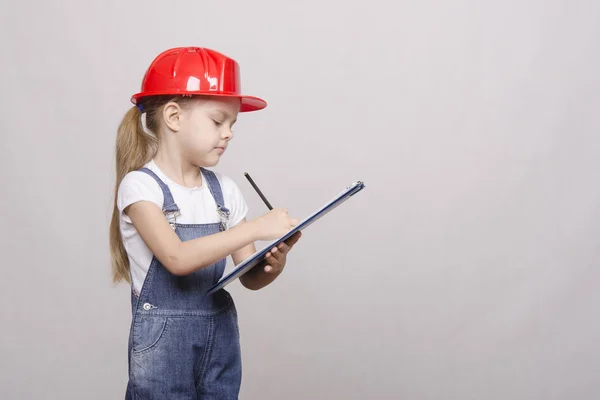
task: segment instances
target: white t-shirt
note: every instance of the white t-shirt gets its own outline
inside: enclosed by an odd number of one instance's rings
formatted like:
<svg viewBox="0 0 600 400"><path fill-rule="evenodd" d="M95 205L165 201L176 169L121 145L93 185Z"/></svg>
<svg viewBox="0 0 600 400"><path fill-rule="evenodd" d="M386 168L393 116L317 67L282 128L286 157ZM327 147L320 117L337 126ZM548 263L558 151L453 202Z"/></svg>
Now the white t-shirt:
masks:
<svg viewBox="0 0 600 400"><path fill-rule="evenodd" d="M125 249L128 254L133 288L139 294L153 257L152 253L138 233L130 218L122 211L128 206L139 201L151 201L162 209L164 196L160 187L154 178L145 172L134 171L127 174L119 185L117 197L117 206L120 212L120 229ZM152 171L168 186L181 214L177 218L177 223L186 224L207 224L220 222L216 203L204 179L201 186L192 188L185 187L174 182L162 173L153 160L144 166ZM221 186L225 207L231 210L227 227L231 228L240 223L247 215L248 207L238 187L233 180L213 170Z"/></svg>

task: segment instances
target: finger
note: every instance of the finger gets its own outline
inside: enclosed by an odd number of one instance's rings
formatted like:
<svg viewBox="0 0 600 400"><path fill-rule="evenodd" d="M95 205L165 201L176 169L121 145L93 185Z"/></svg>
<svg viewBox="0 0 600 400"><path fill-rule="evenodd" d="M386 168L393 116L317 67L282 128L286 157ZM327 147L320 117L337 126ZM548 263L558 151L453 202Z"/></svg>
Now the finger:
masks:
<svg viewBox="0 0 600 400"><path fill-rule="evenodd" d="M283 252L276 249L272 249L274 250L271 250L271 254L268 259L267 257L267 262L271 264L272 263L276 263L280 262L285 259L285 255Z"/></svg>
<svg viewBox="0 0 600 400"><path fill-rule="evenodd" d="M284 262L285 264L285 254L284 256L281 252L277 252L273 254L269 253L266 258L266 261L268 265L272 267L275 271L279 269Z"/></svg>
<svg viewBox="0 0 600 400"><path fill-rule="evenodd" d="M287 241L282 243L278 246L280 251L287 255L291 250L293 247L295 243L295 241L289 240Z"/></svg>
<svg viewBox="0 0 600 400"><path fill-rule="evenodd" d="M276 256L277 254L282 252L282 250L281 245L279 245L275 247L270 251L272 255Z"/></svg>
<svg viewBox="0 0 600 400"><path fill-rule="evenodd" d="M267 254L265 257L265 264L264 268L263 268L266 273L270 273L274 270L274 266L273 266L276 262L275 258L269 253L267 253Z"/></svg>
<svg viewBox="0 0 600 400"><path fill-rule="evenodd" d="M269 273L273 273L278 272L281 268L280 264L274 260L265 265L264 272Z"/></svg>
<svg viewBox="0 0 600 400"><path fill-rule="evenodd" d="M289 251L291 247L285 242L281 242L277 247L277 249L285 254Z"/></svg>
<svg viewBox="0 0 600 400"><path fill-rule="evenodd" d="M295 245L302 235L302 231L298 231L287 240L285 242L290 248L294 245Z"/></svg>

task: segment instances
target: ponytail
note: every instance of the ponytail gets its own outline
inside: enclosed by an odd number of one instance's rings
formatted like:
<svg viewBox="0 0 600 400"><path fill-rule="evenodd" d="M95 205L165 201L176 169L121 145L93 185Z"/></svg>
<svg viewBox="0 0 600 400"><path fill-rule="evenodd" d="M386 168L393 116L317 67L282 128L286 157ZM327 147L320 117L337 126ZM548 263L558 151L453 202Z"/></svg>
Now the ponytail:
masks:
<svg viewBox="0 0 600 400"><path fill-rule="evenodd" d="M123 280L130 282L129 263L128 257L123 244L120 229L120 213L117 206L118 187L126 174L141 168L154 157L158 144L157 137L144 130L141 124L141 112L134 105L125 115L118 129L116 145L116 181L114 197L114 205L110 227L110 247L113 281L117 283Z"/></svg>

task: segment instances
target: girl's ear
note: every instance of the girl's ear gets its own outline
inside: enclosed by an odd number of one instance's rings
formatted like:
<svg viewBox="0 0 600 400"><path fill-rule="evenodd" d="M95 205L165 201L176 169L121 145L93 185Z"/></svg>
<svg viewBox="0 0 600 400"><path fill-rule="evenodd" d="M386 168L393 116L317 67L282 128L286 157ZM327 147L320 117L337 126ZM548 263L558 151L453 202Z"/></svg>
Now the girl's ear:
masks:
<svg viewBox="0 0 600 400"><path fill-rule="evenodd" d="M181 106L175 102L168 102L163 108L163 119L165 123L169 129L175 132L179 131L180 127L180 121L182 110Z"/></svg>

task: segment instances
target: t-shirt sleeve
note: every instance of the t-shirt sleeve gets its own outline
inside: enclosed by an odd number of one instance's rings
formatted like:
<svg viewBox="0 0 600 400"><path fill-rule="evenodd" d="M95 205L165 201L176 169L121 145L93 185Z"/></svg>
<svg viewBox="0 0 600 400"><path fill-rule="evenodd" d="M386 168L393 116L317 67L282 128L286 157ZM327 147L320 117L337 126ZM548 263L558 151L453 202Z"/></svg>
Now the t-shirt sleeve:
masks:
<svg viewBox="0 0 600 400"><path fill-rule="evenodd" d="M140 201L148 201L157 204L157 206L162 208L163 200L163 195L159 185L151 176L143 172L138 171L134 171L127 174L121 182L119 186L117 198L117 206L120 212L123 213L123 210L130 205ZM122 214L123 218L126 222L131 223L131 221L126 214Z"/></svg>
<svg viewBox="0 0 600 400"><path fill-rule="evenodd" d="M219 175L218 177L221 182L224 194L225 206L230 210L230 214L228 226L232 228L239 224L248 214L249 208L237 184L230 178L224 175Z"/></svg>

